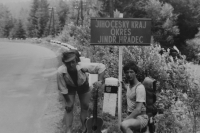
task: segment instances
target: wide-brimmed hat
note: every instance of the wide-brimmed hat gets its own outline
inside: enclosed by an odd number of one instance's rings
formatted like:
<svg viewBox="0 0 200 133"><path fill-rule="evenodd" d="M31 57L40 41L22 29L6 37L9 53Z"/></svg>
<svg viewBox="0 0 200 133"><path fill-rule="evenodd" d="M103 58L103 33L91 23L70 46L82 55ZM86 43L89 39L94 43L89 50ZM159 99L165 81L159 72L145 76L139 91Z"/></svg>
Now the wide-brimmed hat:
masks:
<svg viewBox="0 0 200 133"><path fill-rule="evenodd" d="M72 51L75 53L77 60L77 62L80 62L80 56L81 56L78 50L74 49L69 50Z"/></svg>
<svg viewBox="0 0 200 133"><path fill-rule="evenodd" d="M65 51L67 52L63 52L63 57L62 61L65 63L69 62L76 58L76 55L74 51Z"/></svg>

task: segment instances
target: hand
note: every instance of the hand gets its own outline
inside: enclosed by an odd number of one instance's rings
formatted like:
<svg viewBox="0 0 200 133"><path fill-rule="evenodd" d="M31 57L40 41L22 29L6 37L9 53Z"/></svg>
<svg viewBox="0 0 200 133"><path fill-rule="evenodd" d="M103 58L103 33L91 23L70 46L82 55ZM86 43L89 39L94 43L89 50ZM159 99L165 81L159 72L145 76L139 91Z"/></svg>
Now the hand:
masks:
<svg viewBox="0 0 200 133"><path fill-rule="evenodd" d="M93 83L93 87L96 88L100 87L102 85L102 81L95 81L97 82Z"/></svg>
<svg viewBox="0 0 200 133"><path fill-rule="evenodd" d="M121 82L122 88L126 89L126 86L124 82L122 80Z"/></svg>

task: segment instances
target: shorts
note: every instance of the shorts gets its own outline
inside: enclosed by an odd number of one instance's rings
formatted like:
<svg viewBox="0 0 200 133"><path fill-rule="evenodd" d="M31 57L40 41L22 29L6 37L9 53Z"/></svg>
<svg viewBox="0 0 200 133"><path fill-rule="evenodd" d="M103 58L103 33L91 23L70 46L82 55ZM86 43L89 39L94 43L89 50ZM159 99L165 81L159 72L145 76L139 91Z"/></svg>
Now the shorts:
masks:
<svg viewBox="0 0 200 133"><path fill-rule="evenodd" d="M67 86L68 90L68 95L75 95L77 91L78 94L84 94L90 91L90 89L88 81L86 81L83 85L76 87L68 86L70 85Z"/></svg>
<svg viewBox="0 0 200 133"><path fill-rule="evenodd" d="M143 115L139 115L135 118L140 121L140 129L145 128L148 124L149 118L147 114L141 114ZM132 112L128 112L128 115L132 114L130 113Z"/></svg>
<svg viewBox="0 0 200 133"><path fill-rule="evenodd" d="M149 121L148 115L144 114L142 115L140 115L135 118L139 120L140 120L140 129L141 129L147 126L148 125L148 121Z"/></svg>

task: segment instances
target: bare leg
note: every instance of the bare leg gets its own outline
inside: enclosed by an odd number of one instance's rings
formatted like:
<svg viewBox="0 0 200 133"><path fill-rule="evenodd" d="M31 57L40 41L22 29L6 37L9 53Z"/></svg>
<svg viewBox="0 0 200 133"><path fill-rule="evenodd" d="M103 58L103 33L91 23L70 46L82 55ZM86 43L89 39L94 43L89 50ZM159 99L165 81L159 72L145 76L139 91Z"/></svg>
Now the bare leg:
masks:
<svg viewBox="0 0 200 133"><path fill-rule="evenodd" d="M88 92L84 94L80 94L79 97L81 107L80 120L81 118L82 128L83 132L84 131L86 127L85 128L85 123L84 123L86 118L89 116L89 104L91 96L91 92Z"/></svg>
<svg viewBox="0 0 200 133"><path fill-rule="evenodd" d="M129 119L124 121L123 121L120 126L120 128L123 133L135 133L133 132L134 130L135 129L139 129L140 127L140 121L136 119Z"/></svg>
<svg viewBox="0 0 200 133"><path fill-rule="evenodd" d="M66 108L64 109L66 109L66 113L65 114L64 119L66 126L66 132L64 133L71 133L72 132L71 129L72 131L73 116L73 108L75 99L75 95L65 95L66 104Z"/></svg>

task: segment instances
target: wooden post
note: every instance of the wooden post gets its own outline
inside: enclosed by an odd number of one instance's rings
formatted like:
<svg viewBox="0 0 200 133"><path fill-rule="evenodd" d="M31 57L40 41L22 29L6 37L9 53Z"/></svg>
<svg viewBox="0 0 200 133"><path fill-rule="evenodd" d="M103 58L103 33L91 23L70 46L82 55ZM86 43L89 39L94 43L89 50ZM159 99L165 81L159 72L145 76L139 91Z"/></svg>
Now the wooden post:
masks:
<svg viewBox="0 0 200 133"><path fill-rule="evenodd" d="M110 18L113 18L114 17L113 6L113 0L109 0L110 3L109 4L110 9L109 7L110 11L109 10L110 13Z"/></svg>
<svg viewBox="0 0 200 133"><path fill-rule="evenodd" d="M79 23L79 14L80 4L78 4L77 13L78 13L77 16L77 27Z"/></svg>
<svg viewBox="0 0 200 133"><path fill-rule="evenodd" d="M52 20L53 18L52 23L53 24L52 31L52 35L54 38L55 32L55 24L54 20L55 22L54 17L54 8L52 8Z"/></svg>
<svg viewBox="0 0 200 133"><path fill-rule="evenodd" d="M83 27L83 1L81 0L81 24Z"/></svg>
<svg viewBox="0 0 200 133"><path fill-rule="evenodd" d="M50 28L51 30L51 24L52 16L53 12L52 14L53 10L53 6L51 9L51 10L50 22L49 23L48 35L50 35L50 30L51 32Z"/></svg>

